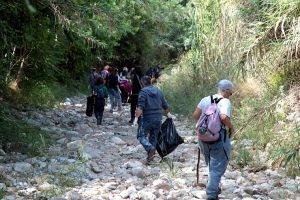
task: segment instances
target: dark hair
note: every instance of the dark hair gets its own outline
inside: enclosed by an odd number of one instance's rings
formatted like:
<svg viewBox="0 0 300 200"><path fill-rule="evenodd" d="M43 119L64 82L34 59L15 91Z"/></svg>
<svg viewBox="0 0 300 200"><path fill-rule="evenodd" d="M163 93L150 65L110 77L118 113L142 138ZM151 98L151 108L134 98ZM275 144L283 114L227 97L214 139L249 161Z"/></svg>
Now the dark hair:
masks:
<svg viewBox="0 0 300 200"><path fill-rule="evenodd" d="M104 79L102 77L98 77L96 80L96 85L102 85L104 83Z"/></svg>
<svg viewBox="0 0 300 200"><path fill-rule="evenodd" d="M149 76L144 76L141 78L141 82L143 86L146 86L151 85L151 77Z"/></svg>

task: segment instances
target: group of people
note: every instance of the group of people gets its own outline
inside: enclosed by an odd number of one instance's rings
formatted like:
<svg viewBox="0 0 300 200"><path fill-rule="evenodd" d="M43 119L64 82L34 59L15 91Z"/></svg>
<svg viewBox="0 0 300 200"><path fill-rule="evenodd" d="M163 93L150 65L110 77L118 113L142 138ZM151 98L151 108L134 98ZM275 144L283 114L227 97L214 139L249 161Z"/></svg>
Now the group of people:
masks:
<svg viewBox="0 0 300 200"><path fill-rule="evenodd" d="M134 120L135 111L138 101L138 94L142 88L141 79L143 75L141 68L139 66L131 68L129 71L127 67L124 67L120 74L118 68L107 66L103 67L100 63L94 68L93 68L90 74L89 81L89 85L91 89L92 94L95 95L95 116L97 119L97 126L102 124L103 113L108 97L110 101L110 112L113 113L114 109L117 108L118 112L122 112L122 105L129 102L131 107L131 117L129 121L132 124ZM159 76L162 68L158 65L160 67L150 68L148 69L147 73L151 78L152 82L156 80Z"/></svg>
<svg viewBox="0 0 300 200"><path fill-rule="evenodd" d="M129 122L138 127L137 138L147 153L146 163L153 161L156 151L157 137L160 130L163 112L164 109L167 118L172 118L174 117L170 112L169 106L162 91L157 87L153 85L155 78L155 73L150 74L150 70L147 71L147 75L143 76L140 68L132 68L126 75L130 74L132 87L131 100L131 118ZM200 101L192 115L196 122L209 106L211 103L211 97L219 99L217 106L219 110L222 127L219 139L213 142L206 142L199 140L199 148L204 156L205 161L209 168L208 182L206 188L206 192L208 200L217 200L221 189L219 186L221 178L225 172L230 159L230 141L233 136L234 130L233 124L231 122L231 107L230 98L233 92L233 85L231 81L227 80L222 80L218 82L217 93L211 96L204 97ZM117 91L118 79L114 77L112 86L109 86L108 93L112 96L117 96ZM105 90L102 78L101 81L96 81L95 90L98 96L99 90L102 86L104 97L107 95L107 91ZM111 110L113 109L114 101L111 97ZM96 119L97 117L102 118L101 114L96 114L95 110ZM113 76L116 76L116 72L112 71ZM117 97L118 101L120 101L121 97ZM101 101L101 107L103 104L102 99ZM102 106L100 110L102 111Z"/></svg>

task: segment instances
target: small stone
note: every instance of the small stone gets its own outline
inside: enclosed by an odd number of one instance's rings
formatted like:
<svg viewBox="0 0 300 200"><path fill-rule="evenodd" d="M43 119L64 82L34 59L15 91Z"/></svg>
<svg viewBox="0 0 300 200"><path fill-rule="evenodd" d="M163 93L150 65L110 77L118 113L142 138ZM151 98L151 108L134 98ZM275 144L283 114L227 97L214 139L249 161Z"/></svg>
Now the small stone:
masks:
<svg viewBox="0 0 300 200"><path fill-rule="evenodd" d="M47 182L43 183L43 184L38 186L38 190L45 192L47 192L52 191L55 187L55 186L50 184Z"/></svg>
<svg viewBox="0 0 300 200"><path fill-rule="evenodd" d="M69 200L80 200L82 198L80 194L77 192L71 191L66 194L66 199Z"/></svg>

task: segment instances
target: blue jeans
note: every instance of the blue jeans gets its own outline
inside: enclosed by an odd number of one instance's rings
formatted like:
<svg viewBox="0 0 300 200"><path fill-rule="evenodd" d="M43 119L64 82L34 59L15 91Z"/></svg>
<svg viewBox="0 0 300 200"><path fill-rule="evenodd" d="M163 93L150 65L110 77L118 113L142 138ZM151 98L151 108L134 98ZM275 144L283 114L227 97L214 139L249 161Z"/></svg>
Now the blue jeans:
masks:
<svg viewBox="0 0 300 200"><path fill-rule="evenodd" d="M205 158L205 161L209 168L208 183L206 189L206 193L208 198L216 198L218 195L218 187L222 176L225 172L230 158L230 141L229 134L226 134L226 130L222 129L220 133L221 133L221 140L216 142L212 144L202 143L204 142L199 141L199 147Z"/></svg>
<svg viewBox="0 0 300 200"><path fill-rule="evenodd" d="M161 120L153 119L145 119L141 118L139 125L137 136L137 138L147 152L149 152L152 148L156 149L157 140L158 134L160 130L161 124Z"/></svg>
<svg viewBox="0 0 300 200"><path fill-rule="evenodd" d="M115 106L115 98L117 101L118 111L121 111L122 109L122 103L121 96L118 90L116 89L114 89L110 88L109 91L110 102L111 104L110 112L113 112L113 110Z"/></svg>

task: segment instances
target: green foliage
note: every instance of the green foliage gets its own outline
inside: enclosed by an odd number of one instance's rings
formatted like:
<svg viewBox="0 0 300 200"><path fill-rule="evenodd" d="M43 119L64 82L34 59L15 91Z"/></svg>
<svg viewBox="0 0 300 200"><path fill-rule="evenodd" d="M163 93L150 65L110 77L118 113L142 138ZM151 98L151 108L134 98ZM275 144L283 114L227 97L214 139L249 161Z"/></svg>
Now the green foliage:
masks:
<svg viewBox="0 0 300 200"><path fill-rule="evenodd" d="M202 97L212 94L216 92L216 86L212 85L200 85L198 80L188 69L184 67L180 68L179 65L177 68L173 68L169 73L169 75L165 74L162 78L162 81L159 82L159 85L163 91L166 98L172 110L177 113L181 113L185 115L190 116L196 107ZM184 68L187 70L182 69Z"/></svg>
<svg viewBox="0 0 300 200"><path fill-rule="evenodd" d="M274 163L272 164L277 164L286 168L287 172L288 175L293 176L299 176L300 174L300 140L299 142L300 134L300 129L298 125L294 126L296 127L290 127L289 129L280 131L277 130L277 133L272 137L276 137L272 140L272 144L270 152L269 159Z"/></svg>
<svg viewBox="0 0 300 200"><path fill-rule="evenodd" d="M246 97L240 103L239 107L235 109L235 113L234 121L235 127L239 127L237 132L235 134L235 138L237 145L233 150L233 158L239 166L258 166L262 164L256 161L254 151L248 149L240 143L245 140L252 142L255 149L259 149L264 152L273 165L285 167L288 175L294 176L299 175L299 128L286 120L286 116L290 112L289 108L286 104L286 93L283 86L272 86L273 87L269 87L268 92L264 92L259 98Z"/></svg>
<svg viewBox="0 0 300 200"><path fill-rule="evenodd" d="M39 82L35 84L35 86L29 91L24 91L24 92L29 94L25 95L24 96L24 103L39 106L50 106L54 105L56 99L55 99L54 95L48 86L40 82Z"/></svg>
<svg viewBox="0 0 300 200"><path fill-rule="evenodd" d="M299 3L299 1L295 0L270 0L266 1L262 0L246 0L248 1L243 1L240 6L240 13L245 20L250 23L257 22L262 22L261 25L263 27L267 27L271 25L279 19L277 18L283 15L287 13L286 12L292 8L296 7Z"/></svg>
<svg viewBox="0 0 300 200"><path fill-rule="evenodd" d="M237 136L235 138L240 140L244 138L245 139L253 140L256 145L261 148L266 146L272 137L270 129L274 126L275 122L275 120L272 116L272 114L269 114L270 110L268 109L264 110L264 106L268 104L262 104L256 101L251 103L249 107L253 106L253 110L248 110L238 109L237 108L236 113L241 113L234 116L236 117L234 118L239 120L234 120L235 126L238 127L245 127L244 131L241 133L243 134L241 137ZM245 101L245 104L249 103L252 101ZM249 120L253 115L254 119Z"/></svg>
<svg viewBox="0 0 300 200"><path fill-rule="evenodd" d="M192 1L187 4L187 9L190 14L189 18L191 22L184 44L192 49L181 56L178 65L172 66L172 70L167 77L163 78L161 86L171 106L175 111L189 115L193 112L201 98L217 92L216 86L218 81L222 79L232 79L239 76L238 59L241 53L238 49L237 42L240 36L235 32L239 28L239 24L234 16L228 15L231 13L226 11L226 6L222 7L219 1L213 0L201 1Z"/></svg>
<svg viewBox="0 0 300 200"><path fill-rule="evenodd" d="M246 90L242 87L234 87L236 92L232 97L233 111L232 120L236 130L238 131L234 138L238 144L243 139L252 141L256 148L271 155L275 151L280 151L268 148L270 144L274 148L276 142L281 142L280 138L274 136L274 129L279 121L284 121L287 114L287 109L285 105L281 105L280 100L284 98L287 89L292 85L299 84L299 55L297 45L300 41L297 18L300 13L300 6L299 1L260 1L256 0L240 1L236 4L228 2L222 4L218 1L210 0L190 1L187 5L190 14L191 24L184 44L192 49L182 55L178 64L171 67L161 79L159 85L163 90L170 105L175 112L183 113L190 116L201 98L215 92L217 81L224 78L233 80L239 86L240 78L245 78L253 76L256 81L264 83L260 86L260 92L253 96L254 91L250 90L248 95L239 95L240 90ZM297 144L287 145L288 140L285 144L285 149L281 151L285 155L283 166L285 162L294 175L298 168ZM240 166L255 165L257 156L250 150L238 148L234 154ZM235 6L240 7L240 13L234 11ZM297 142L297 135L292 137ZM287 133L280 136L287 137Z"/></svg>
<svg viewBox="0 0 300 200"><path fill-rule="evenodd" d="M116 0L106 1L86 0L76 1L68 0L63 2L55 0L30 1L19 0L1 4L0 13L4 20L0 21L0 33L2 37L0 53L2 61L0 65L0 85L7 88L14 80L19 89L31 87L32 83L41 82L48 87L48 82L58 82L69 85L80 81L99 60L123 66L129 64L134 65L141 64L147 67L152 64L163 63L176 58L183 49L184 32L187 26L184 10L180 0L175 0L163 2L155 0L145 2L129 0L120 1Z"/></svg>
<svg viewBox="0 0 300 200"><path fill-rule="evenodd" d="M18 152L26 153L32 155L40 155L45 148L53 142L52 138L51 138L50 134L43 131L38 128L31 126L17 118L12 111L13 110L10 105L4 104L0 104L1 108L0 115L0 128L1 126L0 135L0 142L5 148L8 144L7 150L8 148L8 152L10 148Z"/></svg>
<svg viewBox="0 0 300 200"><path fill-rule="evenodd" d="M180 169L174 165L173 161L169 158L168 157L164 157L160 162L162 167L167 170L169 177L174 178L174 177L178 177L180 173Z"/></svg>
<svg viewBox="0 0 300 200"><path fill-rule="evenodd" d="M116 50L118 53L118 58L120 63L138 64L146 67L155 65L158 63L165 63L174 62L180 54L180 53L184 51L184 38L189 22L189 18L186 17L187 11L184 6L181 5L179 0L164 1L154 0L136 3L136 12L134 18L138 19L133 24L138 23L138 28L136 33L127 35L121 39L120 45ZM120 56L124 54L124 57Z"/></svg>
<svg viewBox="0 0 300 200"><path fill-rule="evenodd" d="M5 192L2 188L0 191L0 199L3 199L5 196Z"/></svg>
<svg viewBox="0 0 300 200"><path fill-rule="evenodd" d="M237 165L242 168L249 165L253 159L252 156L253 156L250 151L247 148L240 146L236 148L234 148L232 150L232 156L231 160Z"/></svg>
<svg viewBox="0 0 300 200"><path fill-rule="evenodd" d="M16 101L22 102L22 104L35 107L51 107L55 105L59 102L63 100L66 96L73 96L79 93L79 92L82 93L89 94L88 84L87 80L83 79L83 80L76 83L69 83L68 85L64 85L57 83L53 83L41 82L33 83L31 82L26 85L19 95L17 94L13 97L16 98L20 98Z"/></svg>

